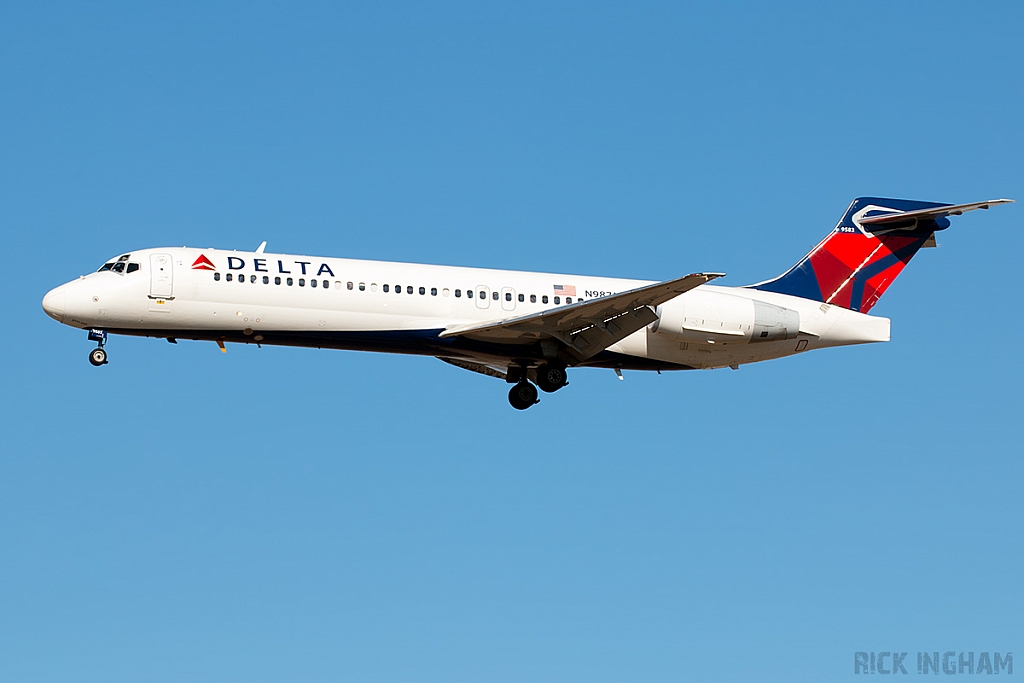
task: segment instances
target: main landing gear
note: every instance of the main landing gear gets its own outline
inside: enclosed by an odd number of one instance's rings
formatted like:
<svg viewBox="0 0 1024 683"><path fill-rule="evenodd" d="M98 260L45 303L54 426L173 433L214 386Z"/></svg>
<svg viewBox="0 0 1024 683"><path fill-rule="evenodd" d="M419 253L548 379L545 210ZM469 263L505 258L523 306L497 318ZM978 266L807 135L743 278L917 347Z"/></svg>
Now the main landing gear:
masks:
<svg viewBox="0 0 1024 683"><path fill-rule="evenodd" d="M527 380L527 368L512 368L509 379L516 382L509 392L509 402L516 410L524 410L539 402L537 386L546 393L555 392L568 384L565 366L553 364L543 364L535 370L536 386Z"/></svg>
<svg viewBox="0 0 1024 683"><path fill-rule="evenodd" d="M108 333L104 330L89 330L89 340L98 342L98 346L89 353L89 362L94 366L98 367L107 364L107 354L104 348Z"/></svg>
<svg viewBox="0 0 1024 683"><path fill-rule="evenodd" d="M536 372L538 386L546 393L552 393L560 389L568 384L566 369L560 365L545 364L539 367Z"/></svg>
<svg viewBox="0 0 1024 683"><path fill-rule="evenodd" d="M513 408L520 410L524 410L539 402L537 388L525 379L513 385L509 392L508 397L509 401Z"/></svg>

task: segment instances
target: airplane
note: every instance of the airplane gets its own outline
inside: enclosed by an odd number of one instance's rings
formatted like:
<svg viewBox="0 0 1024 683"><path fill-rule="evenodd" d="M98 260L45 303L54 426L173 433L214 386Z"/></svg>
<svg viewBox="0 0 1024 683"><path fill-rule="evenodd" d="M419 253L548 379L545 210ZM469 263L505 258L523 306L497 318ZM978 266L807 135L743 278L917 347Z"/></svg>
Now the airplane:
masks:
<svg viewBox="0 0 1024 683"><path fill-rule="evenodd" d="M712 285L724 273L700 272L662 282L614 278L265 253L266 241L253 252L187 248L144 249L116 256L92 273L50 290L41 302L46 314L66 325L86 330L96 345L88 357L94 367L107 364L107 334L213 341L225 352L227 343L308 347L423 355L512 384L507 399L515 409L524 410L539 402L538 389L549 394L568 385L568 368L612 368L621 380L623 370L657 371L724 368L794 355L819 348L889 341L891 320L867 314L919 249L936 246L935 233L951 225L948 217L1013 201L1001 199L959 205L864 196L852 202L834 229L793 267L773 279L738 287Z"/></svg>

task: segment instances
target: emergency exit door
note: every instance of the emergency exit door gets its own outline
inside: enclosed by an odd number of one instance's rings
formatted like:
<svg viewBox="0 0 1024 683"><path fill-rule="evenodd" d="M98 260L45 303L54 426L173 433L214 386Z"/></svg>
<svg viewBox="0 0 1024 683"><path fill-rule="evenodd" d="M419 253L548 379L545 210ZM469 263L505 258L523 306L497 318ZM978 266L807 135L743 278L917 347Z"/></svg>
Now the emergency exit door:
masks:
<svg viewBox="0 0 1024 683"><path fill-rule="evenodd" d="M480 285L475 288L476 294L476 307L482 309L489 308L490 304L490 289L486 286Z"/></svg>
<svg viewBox="0 0 1024 683"><path fill-rule="evenodd" d="M514 288L504 287L501 292L501 305L503 310L510 311L515 310L516 304L516 294Z"/></svg>

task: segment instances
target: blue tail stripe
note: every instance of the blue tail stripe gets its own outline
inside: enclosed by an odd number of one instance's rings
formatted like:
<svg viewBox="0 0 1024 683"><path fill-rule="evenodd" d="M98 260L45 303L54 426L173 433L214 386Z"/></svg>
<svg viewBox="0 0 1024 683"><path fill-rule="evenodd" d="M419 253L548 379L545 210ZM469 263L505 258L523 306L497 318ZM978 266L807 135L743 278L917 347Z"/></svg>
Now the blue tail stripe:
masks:
<svg viewBox="0 0 1024 683"><path fill-rule="evenodd" d="M782 275L768 282L753 286L754 289L790 295L817 301L824 301L820 286L809 259L805 257L801 262Z"/></svg>

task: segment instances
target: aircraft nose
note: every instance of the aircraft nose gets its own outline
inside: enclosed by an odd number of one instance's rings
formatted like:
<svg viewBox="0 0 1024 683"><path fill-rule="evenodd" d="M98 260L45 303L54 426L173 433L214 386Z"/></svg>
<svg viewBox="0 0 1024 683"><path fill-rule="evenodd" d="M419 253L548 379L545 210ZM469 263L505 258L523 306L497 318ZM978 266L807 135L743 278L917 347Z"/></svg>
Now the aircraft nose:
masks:
<svg viewBox="0 0 1024 683"><path fill-rule="evenodd" d="M42 306L45 312L51 317L60 322L62 321L65 313L65 305L66 289L63 285L48 292L44 297L42 302Z"/></svg>

